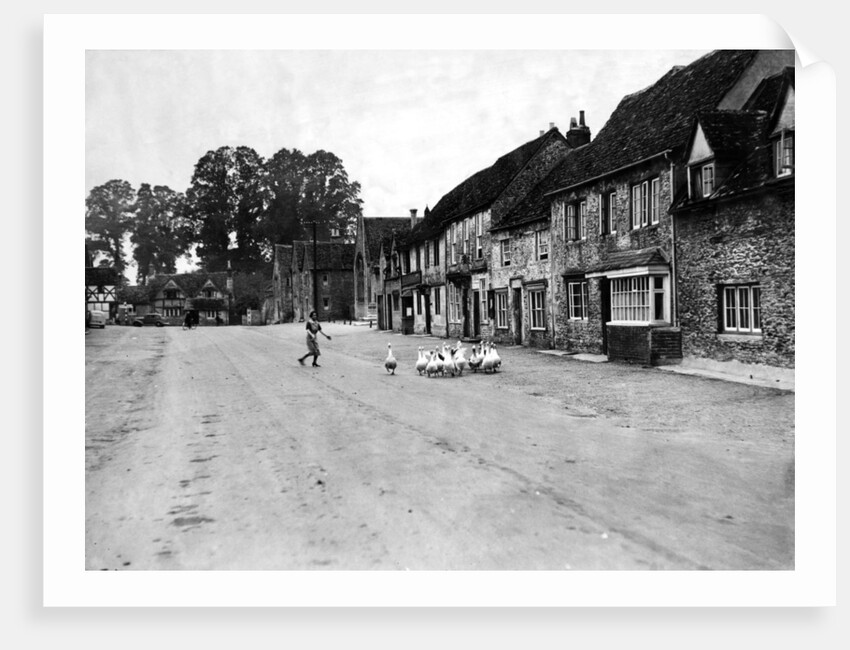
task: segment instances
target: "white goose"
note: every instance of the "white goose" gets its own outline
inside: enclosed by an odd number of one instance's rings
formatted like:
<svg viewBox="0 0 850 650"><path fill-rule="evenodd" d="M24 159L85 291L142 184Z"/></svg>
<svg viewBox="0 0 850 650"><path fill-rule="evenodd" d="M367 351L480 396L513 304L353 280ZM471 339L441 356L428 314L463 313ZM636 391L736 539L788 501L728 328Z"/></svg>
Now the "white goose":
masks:
<svg viewBox="0 0 850 650"><path fill-rule="evenodd" d="M483 358L478 352L478 349L476 345L473 345L471 355L468 361L469 368L474 372L478 373L477 372L481 365Z"/></svg>
<svg viewBox="0 0 850 650"><path fill-rule="evenodd" d="M502 362L497 350L496 346L493 342L491 345L491 354L494 360L493 366L494 372L500 368Z"/></svg>
<svg viewBox="0 0 850 650"><path fill-rule="evenodd" d="M489 370L494 372L494 360L489 343L488 342L485 346L484 358L481 364L481 368L486 374Z"/></svg>
<svg viewBox="0 0 850 650"><path fill-rule="evenodd" d="M419 346L418 351L418 358L415 367L417 371L420 375L425 371L428 364L429 360L422 346Z"/></svg>
<svg viewBox="0 0 850 650"><path fill-rule="evenodd" d="M393 355L391 347L391 344L388 343L388 354L386 359L384 363L384 366L388 373L393 374L395 370L397 365L397 361Z"/></svg>
<svg viewBox="0 0 850 650"><path fill-rule="evenodd" d="M440 373L442 370L442 366L438 354L436 347L435 350L431 353L431 357L426 366L426 373L429 378Z"/></svg>
<svg viewBox="0 0 850 650"><path fill-rule="evenodd" d="M459 341L459 345L455 354L454 360L459 376L462 376L464 370L469 369L469 363L465 356L465 349Z"/></svg>
<svg viewBox="0 0 850 650"><path fill-rule="evenodd" d="M445 342L443 345L443 374L449 374L453 377L457 371L453 354L453 352Z"/></svg>

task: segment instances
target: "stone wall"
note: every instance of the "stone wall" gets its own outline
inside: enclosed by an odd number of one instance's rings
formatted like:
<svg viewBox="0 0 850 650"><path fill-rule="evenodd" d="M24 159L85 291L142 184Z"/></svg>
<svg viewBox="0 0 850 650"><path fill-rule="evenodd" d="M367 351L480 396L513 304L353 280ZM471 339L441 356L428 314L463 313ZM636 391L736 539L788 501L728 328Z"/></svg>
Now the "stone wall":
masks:
<svg viewBox="0 0 850 650"><path fill-rule="evenodd" d="M684 355L723 361L734 359L745 363L794 368L795 362L795 237L793 187L790 191L753 195L749 197L694 209L676 216L677 247L676 252L679 318L682 331ZM719 284L757 283L761 286L762 335L721 333Z"/></svg>

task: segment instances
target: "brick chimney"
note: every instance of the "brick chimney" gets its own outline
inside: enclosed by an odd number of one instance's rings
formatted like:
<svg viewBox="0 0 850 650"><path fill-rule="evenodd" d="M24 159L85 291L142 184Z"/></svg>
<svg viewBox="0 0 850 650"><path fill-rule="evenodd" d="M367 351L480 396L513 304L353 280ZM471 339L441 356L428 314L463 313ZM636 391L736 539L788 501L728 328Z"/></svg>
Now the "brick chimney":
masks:
<svg viewBox="0 0 850 650"><path fill-rule="evenodd" d="M591 139L590 129L585 124L585 112L581 109L579 119L577 125L575 117L571 118L570 124L570 128L566 135L567 142L573 148L581 146L589 143Z"/></svg>

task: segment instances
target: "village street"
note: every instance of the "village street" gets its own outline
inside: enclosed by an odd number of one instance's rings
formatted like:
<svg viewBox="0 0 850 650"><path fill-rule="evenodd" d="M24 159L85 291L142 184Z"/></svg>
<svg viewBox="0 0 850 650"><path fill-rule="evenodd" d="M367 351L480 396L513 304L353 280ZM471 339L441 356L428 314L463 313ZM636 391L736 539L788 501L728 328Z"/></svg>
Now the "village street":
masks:
<svg viewBox="0 0 850 650"><path fill-rule="evenodd" d="M522 348L500 348L501 372L436 379L418 375L414 368L418 346L435 347L441 339L396 335L363 326L322 323L332 342L321 338L321 368L301 367L295 359L305 352L303 323L259 327L143 328L111 326L86 335L86 568L90 570L403 570L794 569L794 393L633 366L582 361ZM383 369L388 342L400 364L394 376Z"/></svg>

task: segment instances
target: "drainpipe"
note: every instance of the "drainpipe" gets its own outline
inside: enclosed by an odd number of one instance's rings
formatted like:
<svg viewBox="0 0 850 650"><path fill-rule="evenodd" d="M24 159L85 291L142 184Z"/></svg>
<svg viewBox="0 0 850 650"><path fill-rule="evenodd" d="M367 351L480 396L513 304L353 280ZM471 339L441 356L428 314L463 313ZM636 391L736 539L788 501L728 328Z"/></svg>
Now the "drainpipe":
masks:
<svg viewBox="0 0 850 650"><path fill-rule="evenodd" d="M679 325L678 320L678 304L677 289L678 285L677 278L676 251L676 225L675 214L671 212L671 235L672 239L671 252L671 277L670 281L671 303L671 324L675 327ZM671 191L670 206L672 206L675 190L675 184L674 175L675 167L672 159L668 153L664 153L665 157L670 163L670 179Z"/></svg>

